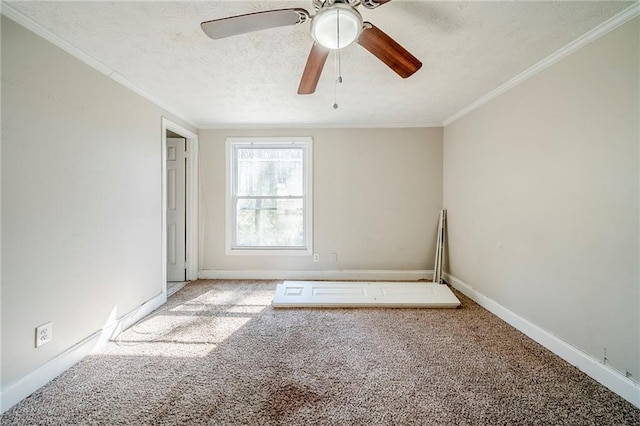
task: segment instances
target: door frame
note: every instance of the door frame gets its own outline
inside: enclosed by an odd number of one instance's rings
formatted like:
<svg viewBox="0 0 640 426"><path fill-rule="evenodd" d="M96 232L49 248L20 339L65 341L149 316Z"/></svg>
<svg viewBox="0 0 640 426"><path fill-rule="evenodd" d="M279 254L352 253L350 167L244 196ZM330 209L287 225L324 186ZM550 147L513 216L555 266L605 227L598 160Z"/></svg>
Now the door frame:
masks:
<svg viewBox="0 0 640 426"><path fill-rule="evenodd" d="M162 220L161 238L162 242L162 277L163 293L166 297L167 291L167 216L166 212L167 204L167 169L166 165L167 155L167 142L166 131L169 130L186 139L186 182L186 234L185 255L187 264L186 271L186 280L196 280L198 276L198 158L199 148L198 135L165 117L161 119L161 134L162 188L162 210L161 214Z"/></svg>

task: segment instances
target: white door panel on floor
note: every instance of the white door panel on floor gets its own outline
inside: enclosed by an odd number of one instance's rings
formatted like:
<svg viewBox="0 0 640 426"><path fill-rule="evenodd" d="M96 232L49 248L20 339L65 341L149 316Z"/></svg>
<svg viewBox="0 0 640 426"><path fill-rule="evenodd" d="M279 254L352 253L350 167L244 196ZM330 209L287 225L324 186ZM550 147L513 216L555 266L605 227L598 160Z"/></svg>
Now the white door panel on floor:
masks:
<svg viewBox="0 0 640 426"><path fill-rule="evenodd" d="M449 288L445 285L426 282L342 282L286 281L277 286L272 304L274 308L299 307L412 307L437 308L454 308L460 305L459 301Z"/></svg>
<svg viewBox="0 0 640 426"><path fill-rule="evenodd" d="M184 138L167 138L167 192L166 196L167 204L167 281L185 281L185 242L186 208L185 195L186 143Z"/></svg>

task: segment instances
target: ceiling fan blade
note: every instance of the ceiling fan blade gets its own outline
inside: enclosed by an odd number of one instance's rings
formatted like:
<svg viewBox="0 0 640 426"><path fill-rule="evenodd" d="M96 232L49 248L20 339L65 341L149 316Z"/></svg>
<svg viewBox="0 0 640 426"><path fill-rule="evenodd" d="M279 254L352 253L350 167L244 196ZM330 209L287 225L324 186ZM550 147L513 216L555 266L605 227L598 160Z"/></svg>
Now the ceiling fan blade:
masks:
<svg viewBox="0 0 640 426"><path fill-rule="evenodd" d="M212 39L219 39L241 34L277 27L294 25L306 22L311 18L309 14L305 9L299 8L293 8L289 9L282 9L252 13L207 21L201 23L202 30Z"/></svg>
<svg viewBox="0 0 640 426"><path fill-rule="evenodd" d="M369 9L374 9L392 0L362 0L362 5Z"/></svg>
<svg viewBox="0 0 640 426"><path fill-rule="evenodd" d="M329 49L322 46L315 41L308 57L304 71L298 89L298 94L310 94L314 93L329 53Z"/></svg>
<svg viewBox="0 0 640 426"><path fill-rule="evenodd" d="M403 78L407 78L421 68L422 63L399 44L385 33L370 23L365 21L365 27L360 35L358 39L358 43L378 58Z"/></svg>

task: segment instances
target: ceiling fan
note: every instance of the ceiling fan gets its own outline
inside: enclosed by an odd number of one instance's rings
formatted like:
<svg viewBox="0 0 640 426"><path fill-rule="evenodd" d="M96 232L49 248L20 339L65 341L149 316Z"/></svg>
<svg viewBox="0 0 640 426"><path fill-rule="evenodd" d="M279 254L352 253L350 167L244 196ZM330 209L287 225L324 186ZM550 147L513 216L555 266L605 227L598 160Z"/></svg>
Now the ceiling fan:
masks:
<svg viewBox="0 0 640 426"><path fill-rule="evenodd" d="M342 49L355 41L379 59L404 79L421 69L422 63L388 35L372 24L364 21L357 8L360 5L372 10L392 0L313 0L315 14L311 15L307 10L300 8L278 9L234 16L202 22L200 27L211 39L219 39L265 29L302 24L311 21L311 32L314 42L305 66L298 90L298 94L309 94L314 93L330 50Z"/></svg>

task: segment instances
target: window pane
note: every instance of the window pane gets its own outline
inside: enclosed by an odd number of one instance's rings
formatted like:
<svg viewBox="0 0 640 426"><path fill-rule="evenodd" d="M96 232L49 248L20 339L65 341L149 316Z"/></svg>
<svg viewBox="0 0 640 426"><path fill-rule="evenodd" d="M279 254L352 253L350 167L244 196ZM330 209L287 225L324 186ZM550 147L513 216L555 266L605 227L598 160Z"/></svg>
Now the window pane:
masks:
<svg viewBox="0 0 640 426"><path fill-rule="evenodd" d="M271 246L288 247L302 247L304 243L303 220L303 199L239 199L237 203L237 246L267 247Z"/></svg>
<svg viewBox="0 0 640 426"><path fill-rule="evenodd" d="M237 148L237 195L244 196L303 196L303 148Z"/></svg>

